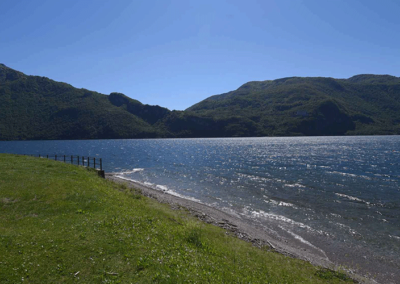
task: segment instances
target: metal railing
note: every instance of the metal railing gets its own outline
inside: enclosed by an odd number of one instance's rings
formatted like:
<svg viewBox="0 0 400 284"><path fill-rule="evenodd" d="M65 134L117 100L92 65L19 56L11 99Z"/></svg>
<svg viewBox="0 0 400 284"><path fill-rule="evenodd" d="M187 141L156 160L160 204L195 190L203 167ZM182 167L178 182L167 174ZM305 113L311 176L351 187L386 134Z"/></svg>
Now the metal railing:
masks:
<svg viewBox="0 0 400 284"><path fill-rule="evenodd" d="M32 156L41 158L45 158L72 164L79 165L86 167L93 167L94 169L98 169L102 172L102 158L88 157L81 156L75 155L43 155L40 154L36 155L25 155L28 156Z"/></svg>

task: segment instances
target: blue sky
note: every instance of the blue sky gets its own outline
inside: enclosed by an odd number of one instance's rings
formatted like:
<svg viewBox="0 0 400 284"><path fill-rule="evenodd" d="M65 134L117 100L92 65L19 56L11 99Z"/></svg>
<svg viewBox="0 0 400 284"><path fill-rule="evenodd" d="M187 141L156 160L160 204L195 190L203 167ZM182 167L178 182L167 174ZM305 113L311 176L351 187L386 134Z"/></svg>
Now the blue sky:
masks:
<svg viewBox="0 0 400 284"><path fill-rule="evenodd" d="M287 1L218 0L136 1L115 0L65 1L14 0L0 2L0 63L30 75L39 75L105 94L112 92L121 92L144 103L182 110L210 96L230 91L249 81L274 79L293 76L318 76L344 78L367 73L400 76L400 1L380 0L339 0L323 1L319 0Z"/></svg>

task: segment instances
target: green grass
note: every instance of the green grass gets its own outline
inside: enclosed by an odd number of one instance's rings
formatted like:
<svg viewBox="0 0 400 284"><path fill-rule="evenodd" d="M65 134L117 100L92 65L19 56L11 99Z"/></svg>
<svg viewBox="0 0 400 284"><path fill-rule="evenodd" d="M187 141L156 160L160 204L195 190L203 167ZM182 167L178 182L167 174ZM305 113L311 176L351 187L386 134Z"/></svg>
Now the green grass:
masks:
<svg viewBox="0 0 400 284"><path fill-rule="evenodd" d="M322 269L305 262L263 249L259 249L248 243L227 235L223 229L203 223L192 217L184 210L172 210L169 206L141 196L133 189L99 178L95 172L79 167L39 158L0 154L0 283L180 283L184 282L193 283L330 283L353 282L343 274Z"/></svg>

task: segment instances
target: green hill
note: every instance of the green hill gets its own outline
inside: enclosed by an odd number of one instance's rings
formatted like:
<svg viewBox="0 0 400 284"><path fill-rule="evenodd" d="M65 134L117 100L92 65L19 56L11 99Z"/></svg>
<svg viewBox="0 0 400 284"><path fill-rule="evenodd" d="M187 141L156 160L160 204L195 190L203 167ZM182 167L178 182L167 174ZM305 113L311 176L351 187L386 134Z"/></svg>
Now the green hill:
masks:
<svg viewBox="0 0 400 284"><path fill-rule="evenodd" d="M311 78L292 77L269 81L248 82L234 91L210 97L187 109L186 111L197 115L219 118L238 116L249 119L254 122L256 136L297 135L328 135L367 134L400 134L400 78L386 75L358 75L347 79L338 79L317 77Z"/></svg>
<svg viewBox="0 0 400 284"><path fill-rule="evenodd" d="M44 77L29 76L0 64L0 140L53 139L82 139L105 138L126 138L163 137L162 132L151 125L152 119L146 119L149 115L141 117L141 113L130 112L125 109L113 104L115 95L108 96L84 89L77 89L68 84L54 81ZM138 108L152 108L135 101Z"/></svg>
<svg viewBox="0 0 400 284"><path fill-rule="evenodd" d="M400 78L387 75L358 75L347 79L290 77L271 81L248 82L234 91L210 97L184 111L171 111L162 107L143 104L120 93L102 94L84 89L75 88L68 84L54 81L45 77L29 76L0 64L0 140L71 139L147 138L166 137L229 137L315 135L359 135L400 134Z"/></svg>

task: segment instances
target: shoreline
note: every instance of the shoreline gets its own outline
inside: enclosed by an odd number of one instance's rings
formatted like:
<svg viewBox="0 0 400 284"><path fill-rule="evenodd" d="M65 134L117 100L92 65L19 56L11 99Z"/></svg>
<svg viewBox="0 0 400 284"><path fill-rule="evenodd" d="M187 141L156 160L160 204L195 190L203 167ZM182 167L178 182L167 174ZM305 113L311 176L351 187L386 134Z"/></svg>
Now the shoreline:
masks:
<svg viewBox="0 0 400 284"><path fill-rule="evenodd" d="M227 233L247 242L251 243L259 248L266 247L271 250L287 256L307 261L314 265L337 271L343 271L353 279L362 283L379 283L374 280L357 274L349 269L344 269L339 265L329 260L324 253L317 249L313 250L308 247L305 249L301 241L296 242L295 240L289 242L285 239L273 235L240 217L199 202L170 194L170 193L148 187L140 183L118 176L118 173L106 173L106 179L119 183L124 183L129 186L140 190L142 195L152 198L161 203L169 204L173 209L177 209L181 207L185 208L193 216L204 222L223 228Z"/></svg>

